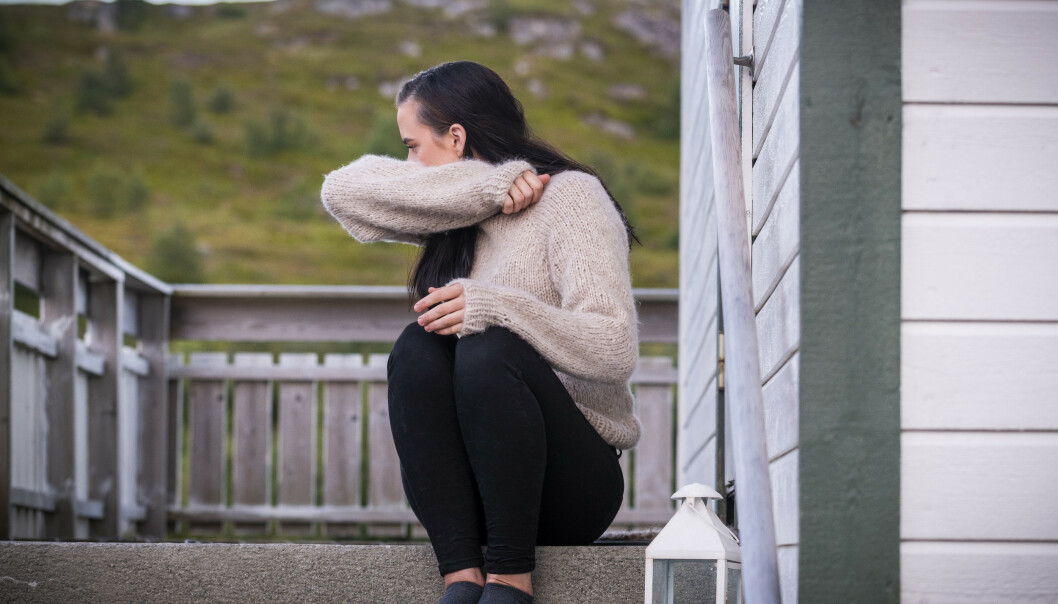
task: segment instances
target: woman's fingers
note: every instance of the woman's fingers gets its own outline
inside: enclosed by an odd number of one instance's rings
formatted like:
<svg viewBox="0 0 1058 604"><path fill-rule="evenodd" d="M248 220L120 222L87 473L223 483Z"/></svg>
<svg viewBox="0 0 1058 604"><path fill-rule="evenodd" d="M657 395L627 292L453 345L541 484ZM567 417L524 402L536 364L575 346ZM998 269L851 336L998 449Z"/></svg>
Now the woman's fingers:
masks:
<svg viewBox="0 0 1058 604"><path fill-rule="evenodd" d="M456 283L452 285L439 288L429 288L429 294L418 301L413 306L414 312L421 312L441 302L455 298L463 294L462 284Z"/></svg>
<svg viewBox="0 0 1058 604"><path fill-rule="evenodd" d="M516 178L509 189L508 194L503 206L502 212L506 214L516 213L539 201L545 185L550 181L550 174L538 175L531 171L525 171Z"/></svg>
<svg viewBox="0 0 1058 604"><path fill-rule="evenodd" d="M425 326L426 330L441 335L450 335L458 333L462 328L465 310L461 309L452 313L446 315Z"/></svg>
<svg viewBox="0 0 1058 604"><path fill-rule="evenodd" d="M418 320L419 324L427 328L427 331L433 331L431 324L455 312L461 311L465 306L465 298L461 296L452 300L445 302L434 307L420 316Z"/></svg>

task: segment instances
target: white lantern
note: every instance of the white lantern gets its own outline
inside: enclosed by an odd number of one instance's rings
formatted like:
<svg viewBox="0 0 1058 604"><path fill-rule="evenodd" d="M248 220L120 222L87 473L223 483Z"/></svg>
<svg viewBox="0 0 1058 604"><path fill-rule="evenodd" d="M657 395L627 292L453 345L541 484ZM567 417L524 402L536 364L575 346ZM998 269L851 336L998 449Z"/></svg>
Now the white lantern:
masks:
<svg viewBox="0 0 1058 604"><path fill-rule="evenodd" d="M676 513L646 549L645 602L649 604L668 604L690 602L714 602L718 604L741 604L741 557L737 538L709 508L707 499L721 497L716 491L702 484L695 483L686 486L677 491L672 498L683 501Z"/></svg>

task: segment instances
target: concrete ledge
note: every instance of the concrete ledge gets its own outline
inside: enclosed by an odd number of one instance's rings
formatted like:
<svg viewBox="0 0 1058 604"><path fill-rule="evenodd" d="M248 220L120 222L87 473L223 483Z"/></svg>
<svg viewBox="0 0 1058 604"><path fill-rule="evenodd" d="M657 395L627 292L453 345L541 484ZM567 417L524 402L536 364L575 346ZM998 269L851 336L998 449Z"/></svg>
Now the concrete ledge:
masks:
<svg viewBox="0 0 1058 604"><path fill-rule="evenodd" d="M1 541L0 546L0 602L285 602L335 601L371 604L436 602L444 589L431 548L426 545L262 544L132 543ZM541 604L634 603L643 602L645 545L597 545L580 547L538 547L534 579L535 601Z"/></svg>

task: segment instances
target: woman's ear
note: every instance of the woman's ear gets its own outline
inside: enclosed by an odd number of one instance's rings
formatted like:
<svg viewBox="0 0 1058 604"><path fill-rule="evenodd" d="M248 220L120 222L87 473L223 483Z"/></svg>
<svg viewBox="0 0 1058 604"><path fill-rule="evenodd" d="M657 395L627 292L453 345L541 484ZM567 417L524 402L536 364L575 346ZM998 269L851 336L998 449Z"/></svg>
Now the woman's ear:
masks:
<svg viewBox="0 0 1058 604"><path fill-rule="evenodd" d="M466 143L466 130L459 124L457 123L450 126L448 134L449 135L448 144L452 145L452 149L456 154L460 158L464 157L464 153L469 150Z"/></svg>

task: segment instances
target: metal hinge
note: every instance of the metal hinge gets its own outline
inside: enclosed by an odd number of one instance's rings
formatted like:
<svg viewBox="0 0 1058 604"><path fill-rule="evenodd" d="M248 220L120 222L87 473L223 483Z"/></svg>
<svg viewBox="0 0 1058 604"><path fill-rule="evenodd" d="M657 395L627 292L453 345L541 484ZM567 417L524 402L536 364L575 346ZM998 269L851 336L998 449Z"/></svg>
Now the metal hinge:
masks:
<svg viewBox="0 0 1058 604"><path fill-rule="evenodd" d="M717 378L718 390L724 390L724 368L725 364L724 347L724 332L718 332L718 359Z"/></svg>

